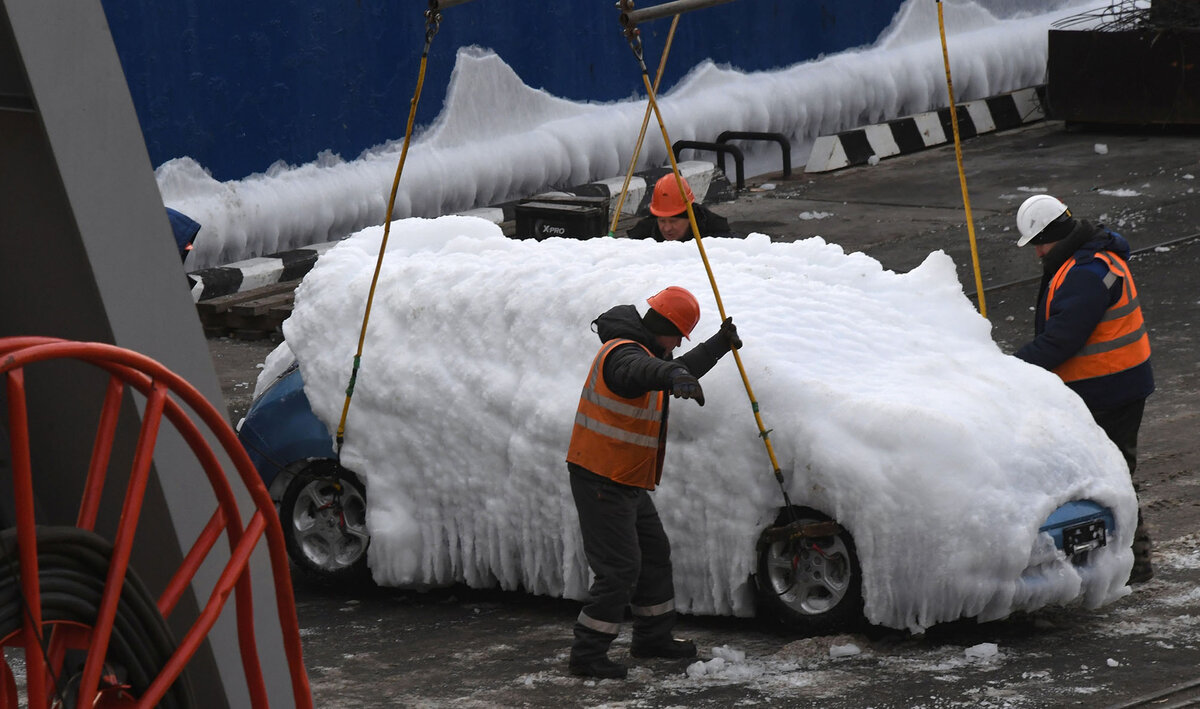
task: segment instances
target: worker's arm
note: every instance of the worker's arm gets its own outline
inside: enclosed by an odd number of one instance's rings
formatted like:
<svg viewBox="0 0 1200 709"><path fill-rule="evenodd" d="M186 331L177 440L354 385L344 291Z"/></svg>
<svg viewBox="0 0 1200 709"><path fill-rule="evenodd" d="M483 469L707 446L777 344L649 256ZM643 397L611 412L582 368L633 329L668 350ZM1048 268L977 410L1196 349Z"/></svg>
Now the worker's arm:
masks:
<svg viewBox="0 0 1200 709"><path fill-rule="evenodd" d="M725 323L718 332L686 353L673 360L684 366L697 378L704 376L731 348L731 342L735 342L740 348L741 342L731 318L727 318Z"/></svg>
<svg viewBox="0 0 1200 709"><path fill-rule="evenodd" d="M653 390L668 391L680 395L679 391L672 391L676 378L682 373L690 374L693 379L697 379L707 373L723 355L730 351L731 343L740 347L741 341L731 319L727 319L717 333L679 358L666 360L653 356L639 345L632 343L620 345L611 352L606 359L603 371L605 382L611 390L621 396L632 398ZM701 392L696 398L703 400Z"/></svg>
<svg viewBox="0 0 1200 709"><path fill-rule="evenodd" d="M633 398L654 390L667 391L671 389L672 379L681 366L676 360L664 360L650 354L639 345L632 343L617 346L606 358L603 371L605 382L614 393L624 397Z"/></svg>
<svg viewBox="0 0 1200 709"><path fill-rule="evenodd" d="M1122 285L1119 277L1111 288L1105 286L1103 279L1108 270L1105 266L1103 275L1089 264L1072 269L1056 293L1051 303L1051 308L1041 333L1015 353L1018 358L1049 370L1054 370L1081 350L1109 307L1115 294L1119 296Z"/></svg>

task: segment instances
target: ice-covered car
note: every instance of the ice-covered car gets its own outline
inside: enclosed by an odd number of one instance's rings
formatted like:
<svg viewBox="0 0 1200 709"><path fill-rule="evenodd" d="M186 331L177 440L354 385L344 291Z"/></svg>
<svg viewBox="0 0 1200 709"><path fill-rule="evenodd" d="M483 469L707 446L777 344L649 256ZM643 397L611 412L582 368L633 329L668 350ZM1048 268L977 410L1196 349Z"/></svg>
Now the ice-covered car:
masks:
<svg viewBox="0 0 1200 709"><path fill-rule="evenodd" d="M937 252L908 274L889 272L872 259L814 238L785 244L754 234L745 240L705 239L726 309L747 342L739 354L780 462L792 508L785 509L734 357L726 357L703 381L708 406L673 405L665 475L654 497L672 544L677 608L694 614L765 615L810 631L830 630L864 617L872 623L915 631L958 618L989 620L1054 604L1104 605L1126 594L1137 501L1122 458L1078 399L1053 375L1003 354L990 338L990 327L963 294L951 259ZM239 434L279 504L290 551L299 567L334 577L366 570L382 585L422 587L458 583L582 599L589 581L563 459L585 370L599 344L588 323L612 304L637 304L667 284L683 285L699 296L704 310L697 334L712 332L720 321L695 244L614 239L515 241L489 222L465 217L395 221L371 313L339 460L330 436L341 417L382 230L367 229L327 252L298 289L295 310L284 326L286 342L268 358Z"/></svg>

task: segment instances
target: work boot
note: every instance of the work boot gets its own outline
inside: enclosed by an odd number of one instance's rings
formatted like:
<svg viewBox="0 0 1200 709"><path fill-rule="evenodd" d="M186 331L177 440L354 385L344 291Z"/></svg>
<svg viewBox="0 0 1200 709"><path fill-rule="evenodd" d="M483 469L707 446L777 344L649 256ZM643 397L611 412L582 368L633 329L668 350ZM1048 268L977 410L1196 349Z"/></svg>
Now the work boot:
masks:
<svg viewBox="0 0 1200 709"><path fill-rule="evenodd" d="M668 638L657 640L640 642L636 640L632 643L630 653L635 658L691 659L697 656L696 646L691 640Z"/></svg>
<svg viewBox="0 0 1200 709"><path fill-rule="evenodd" d="M627 677L627 667L612 661L606 656L612 641L616 639L616 634L601 633L578 622L573 627L574 641L571 649L569 663L569 671L572 675L608 679L618 679Z"/></svg>
<svg viewBox="0 0 1200 709"><path fill-rule="evenodd" d="M1138 561L1136 559L1127 582L1128 585L1135 585L1145 583L1152 579L1154 574L1152 566L1149 561Z"/></svg>
<svg viewBox="0 0 1200 709"><path fill-rule="evenodd" d="M1147 528L1142 522L1140 510L1139 509L1138 523L1135 529L1134 540L1132 546L1134 561L1128 581L1129 585L1144 583L1150 580L1153 576L1153 571L1151 559L1152 549L1152 542Z"/></svg>
<svg viewBox="0 0 1200 709"><path fill-rule="evenodd" d="M586 659L576 659L573 655L569 662L569 671L572 675L605 679L622 679L626 677L628 672L626 667L609 659L605 654L598 657Z"/></svg>

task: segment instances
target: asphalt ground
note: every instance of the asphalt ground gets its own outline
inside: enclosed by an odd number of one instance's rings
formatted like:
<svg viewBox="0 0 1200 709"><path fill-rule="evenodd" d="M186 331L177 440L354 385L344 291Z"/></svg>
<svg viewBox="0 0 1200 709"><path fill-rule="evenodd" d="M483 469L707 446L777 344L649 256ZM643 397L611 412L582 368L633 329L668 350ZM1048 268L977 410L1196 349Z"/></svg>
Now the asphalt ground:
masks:
<svg viewBox="0 0 1200 709"><path fill-rule="evenodd" d="M1095 611L1056 608L986 624L963 622L937 627L920 636L875 629L834 637L799 638L780 634L747 619L683 617L678 632L695 639L707 658L719 646L745 653L736 676L708 680L685 677L686 663L635 662L629 680L597 682L567 676L565 664L577 603L518 594L455 588L420 593L376 588L323 589L298 578L296 587L306 658L318 707L444 706L581 706L1064 707L1181 706L1194 699L1200 672L1200 442L1196 324L1200 319L1200 136L1185 133L1069 129L1060 122L1048 121L964 141L961 149L978 259L973 254L953 145L835 172L751 177L735 201L710 205L740 232L759 231L780 241L819 236L850 251L864 251L892 270L907 271L939 248L954 258L966 293L975 293L975 262L983 279L983 306L1000 349L1010 353L1031 336L1039 266L1031 249L1016 249L1015 210L1028 195L1045 190L1066 202L1076 216L1104 222L1128 238L1136 252L1132 265L1149 329L1158 389L1147 404L1138 453L1142 506L1155 538L1156 577L1122 600ZM245 411L261 361L274 344L220 338L208 341L234 423ZM629 663L627 633L614 645L613 658ZM831 647L858 647L858 654L834 658Z"/></svg>

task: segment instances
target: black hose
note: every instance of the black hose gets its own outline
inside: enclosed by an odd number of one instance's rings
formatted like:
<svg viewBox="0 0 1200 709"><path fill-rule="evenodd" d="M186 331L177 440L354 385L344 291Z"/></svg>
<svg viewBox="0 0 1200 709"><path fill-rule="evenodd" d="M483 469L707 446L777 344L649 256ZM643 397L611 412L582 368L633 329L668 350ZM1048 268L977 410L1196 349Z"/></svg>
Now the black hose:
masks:
<svg viewBox="0 0 1200 709"><path fill-rule="evenodd" d="M68 621L95 627L112 553L112 544L94 533L74 527L39 526L37 530L39 590L43 621ZM130 566L126 574L105 659L106 663L122 670L134 696L142 695L172 655L177 645L166 621L158 611L154 598ZM0 638L21 629L27 611L21 593L15 528L0 532L0 551L8 563L0 564ZM158 706L168 709L188 709L195 705L186 671L166 691ZM64 675L82 672L83 657L77 667L64 663Z"/></svg>
<svg viewBox="0 0 1200 709"><path fill-rule="evenodd" d="M122 594L122 601L118 606L118 615L123 612L138 623L140 629L138 635L150 641L152 645L151 651L154 655L169 657L174 651L176 642L159 613L152 595L130 568L126 578L126 587ZM93 545L89 547L74 546L81 559L85 559L92 570L105 574L109 565L110 551L102 538L89 534L87 538ZM96 587L97 593L102 594L105 576L92 576L100 582ZM80 531L70 526L65 530Z"/></svg>
<svg viewBox="0 0 1200 709"><path fill-rule="evenodd" d="M85 540L90 545L76 544L66 549L60 544L46 544L43 536L40 546L46 552L39 555L42 596L54 591L83 595L97 607L102 596L109 559L102 546L94 543L101 538L85 533L84 537L75 536L79 542ZM169 657L174 650L175 643L169 632L163 632L166 626L157 620L157 608L146 589L130 589L130 584L141 584L137 577L127 577L125 590L117 609L117 632L124 630L120 638L122 642L146 639L151 647L137 647L137 654L143 657ZM90 618L83 614L73 619L79 622L90 622L94 615ZM153 679L153 668L147 668L149 681ZM63 555L64 549L73 552L74 556ZM66 528L77 532L76 528Z"/></svg>

